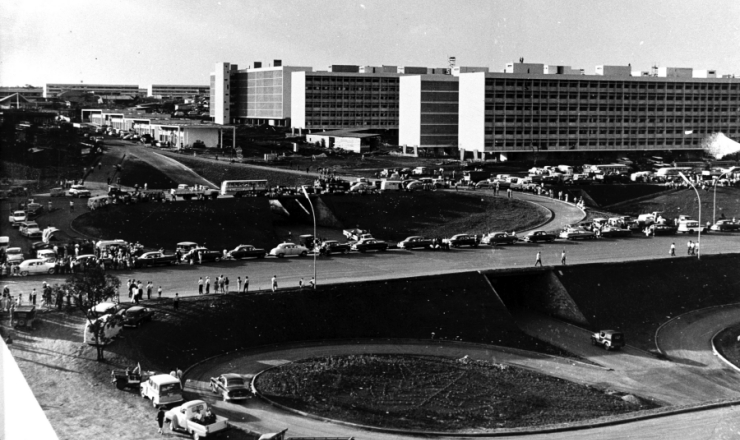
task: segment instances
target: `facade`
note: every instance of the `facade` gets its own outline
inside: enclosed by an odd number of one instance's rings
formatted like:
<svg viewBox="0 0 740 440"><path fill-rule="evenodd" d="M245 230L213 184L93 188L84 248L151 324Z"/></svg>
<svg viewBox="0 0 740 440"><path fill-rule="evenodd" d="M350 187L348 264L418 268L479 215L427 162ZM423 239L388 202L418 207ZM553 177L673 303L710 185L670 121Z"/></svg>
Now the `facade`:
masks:
<svg viewBox="0 0 740 440"><path fill-rule="evenodd" d="M400 77L399 130L399 145L416 149L420 148L447 149L449 154L457 149L458 139L459 107L459 80L456 76L436 75L421 75Z"/></svg>
<svg viewBox="0 0 740 440"><path fill-rule="evenodd" d="M135 96L141 96L139 85L124 85L102 84L81 84L45 84L43 90L43 97L47 98L56 97L65 92L72 91L79 91L103 95L124 94Z"/></svg>
<svg viewBox="0 0 740 440"><path fill-rule="evenodd" d="M15 95L16 93L25 98L30 100L34 100L39 99L43 97L43 88L39 87L0 87L0 99L8 96Z"/></svg>
<svg viewBox="0 0 740 440"><path fill-rule="evenodd" d="M193 98L197 96L205 96L209 94L211 88L207 85L172 85L154 84L147 87L147 96L151 97L155 97L159 99L168 98L182 98L184 99Z"/></svg>
<svg viewBox="0 0 740 440"><path fill-rule="evenodd" d="M490 73L472 73L460 75L459 148L464 152L493 154L503 160L541 152L573 153L590 152L629 152L659 150L700 154L704 135L720 131L734 140L740 139L740 79L697 79L681 68L670 77L587 76Z"/></svg>
<svg viewBox="0 0 740 440"><path fill-rule="evenodd" d="M379 142L381 136L378 134L365 132L354 130L333 130L335 131L318 132L306 135L306 141L313 144L317 143L327 148L336 148L357 153L369 151L372 142Z"/></svg>

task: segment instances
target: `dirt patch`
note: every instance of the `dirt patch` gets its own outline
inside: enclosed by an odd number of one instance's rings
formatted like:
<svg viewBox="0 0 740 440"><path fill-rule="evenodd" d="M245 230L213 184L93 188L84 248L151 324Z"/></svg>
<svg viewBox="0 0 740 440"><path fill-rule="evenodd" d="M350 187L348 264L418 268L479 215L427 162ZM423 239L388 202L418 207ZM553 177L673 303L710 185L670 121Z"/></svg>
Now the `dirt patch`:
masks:
<svg viewBox="0 0 740 440"><path fill-rule="evenodd" d="M335 356L307 359L270 369L259 376L255 384L265 397L287 406L321 416L367 425L389 428L443 431L468 431L484 429L511 428L570 422L623 413L647 408L627 403L617 396L605 394L599 390L520 368L484 362L404 355L361 355L357 356Z"/></svg>

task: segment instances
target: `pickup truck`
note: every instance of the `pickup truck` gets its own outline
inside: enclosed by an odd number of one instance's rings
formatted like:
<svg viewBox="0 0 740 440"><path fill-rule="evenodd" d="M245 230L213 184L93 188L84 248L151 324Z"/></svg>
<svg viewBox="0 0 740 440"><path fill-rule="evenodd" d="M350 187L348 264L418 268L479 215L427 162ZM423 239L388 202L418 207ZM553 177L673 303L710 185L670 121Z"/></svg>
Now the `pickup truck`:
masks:
<svg viewBox="0 0 740 440"><path fill-rule="evenodd" d="M621 347L625 346L625 342L623 333L617 331L611 330L602 330L592 334L591 337L591 344L595 346L600 345L608 351L612 349L617 349Z"/></svg>
<svg viewBox="0 0 740 440"><path fill-rule="evenodd" d="M234 374L223 374L217 377L211 377L210 382L210 388L213 393L221 395L224 401L246 400L251 394L249 386L241 375Z"/></svg>
<svg viewBox="0 0 740 440"><path fill-rule="evenodd" d="M354 241L358 241L362 238L372 238L369 230L355 229L351 229L347 230L343 230L343 235L349 240Z"/></svg>
<svg viewBox="0 0 740 440"><path fill-rule="evenodd" d="M185 200L191 200L195 198L201 199L206 198L216 199L219 194L219 190L193 186L189 186L184 184L180 184L176 189L171 189L170 194L175 197L179 197Z"/></svg>
<svg viewBox="0 0 740 440"><path fill-rule="evenodd" d="M216 415L210 412L210 408L206 402L202 400L196 400L187 402L180 406L171 409L165 413L165 423L169 422L170 430L184 432L192 436L193 439L212 437L225 430L229 427L228 420L224 417Z"/></svg>

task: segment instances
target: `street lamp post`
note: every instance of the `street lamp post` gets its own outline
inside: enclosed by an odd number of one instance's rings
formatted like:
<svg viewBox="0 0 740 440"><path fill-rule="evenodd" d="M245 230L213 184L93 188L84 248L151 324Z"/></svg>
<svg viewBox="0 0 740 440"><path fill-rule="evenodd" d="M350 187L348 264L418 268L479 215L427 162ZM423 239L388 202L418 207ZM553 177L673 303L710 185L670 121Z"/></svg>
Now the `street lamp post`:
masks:
<svg viewBox="0 0 740 440"><path fill-rule="evenodd" d="M312 213L314 226L313 243L314 247L313 251L314 257L314 270L313 281L314 279L313 287L314 291L316 289L317 283L316 260L317 254L315 247L317 237L316 224L316 220L314 208L312 202L306 189L305 185L301 187L304 194L310 205Z"/></svg>
<svg viewBox="0 0 740 440"><path fill-rule="evenodd" d="M699 248L697 254L697 258L700 259L701 251L702 247L700 242L701 236L701 230L702 226L701 217L701 201L699 192L689 179L681 172L679 172L680 177L688 184L693 188L697 196L698 204L699 208L698 209L698 222L699 222L697 243Z"/></svg>

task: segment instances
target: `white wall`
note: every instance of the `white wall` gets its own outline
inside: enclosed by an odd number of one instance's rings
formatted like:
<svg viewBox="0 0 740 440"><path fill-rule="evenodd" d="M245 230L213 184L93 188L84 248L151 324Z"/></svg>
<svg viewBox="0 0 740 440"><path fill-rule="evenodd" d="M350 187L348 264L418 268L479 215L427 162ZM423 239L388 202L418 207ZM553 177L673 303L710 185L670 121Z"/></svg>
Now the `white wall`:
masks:
<svg viewBox="0 0 740 440"><path fill-rule="evenodd" d="M421 83L421 76L407 76L400 78L399 117L399 145L416 146L420 146Z"/></svg>
<svg viewBox="0 0 740 440"><path fill-rule="evenodd" d="M479 72L477 73L466 73L460 75L459 108L459 149L467 151L484 151L485 142L484 140L485 130L484 126L485 116L485 73Z"/></svg>
<svg viewBox="0 0 740 440"><path fill-rule="evenodd" d="M290 116L291 118L291 127L305 129L306 125L306 72L304 71L291 72L290 98L291 102Z"/></svg>
<svg viewBox="0 0 740 440"><path fill-rule="evenodd" d="M183 139L184 145L192 145L197 140L203 141L208 148L214 148L220 143L219 128L214 127L210 128L183 127L182 129L184 133Z"/></svg>
<svg viewBox="0 0 740 440"><path fill-rule="evenodd" d="M216 66L214 74L215 78L215 85L214 83L215 93L214 100L210 104L214 109L214 122L217 124L226 124L230 123L230 74L230 63L224 62L218 62Z"/></svg>

